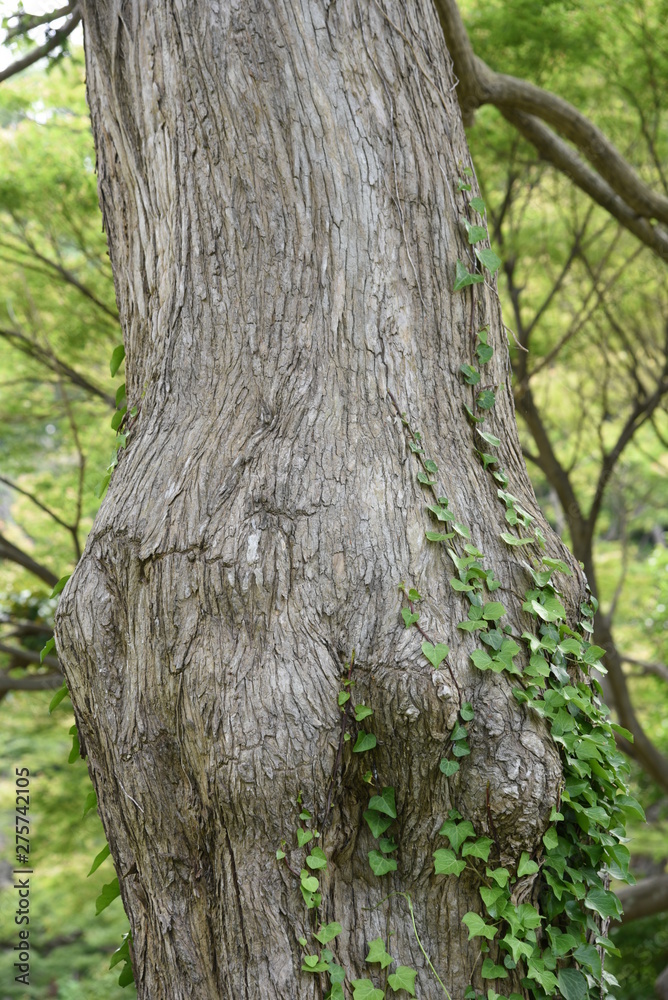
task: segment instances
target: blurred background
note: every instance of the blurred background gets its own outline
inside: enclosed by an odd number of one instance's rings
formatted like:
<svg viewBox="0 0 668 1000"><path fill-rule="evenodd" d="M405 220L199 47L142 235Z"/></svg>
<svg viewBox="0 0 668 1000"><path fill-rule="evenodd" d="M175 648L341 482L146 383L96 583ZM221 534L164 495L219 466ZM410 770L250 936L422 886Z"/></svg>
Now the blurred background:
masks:
<svg viewBox="0 0 668 1000"><path fill-rule="evenodd" d="M96 194L95 157L86 106L81 38L77 34L19 75L2 80L3 68L45 40L44 26L13 38L0 59L0 893L10 899L13 861L14 766L31 771L32 985L26 992L13 984L14 906L0 907L0 998L86 1000L123 996L109 961L128 927L118 898L96 916L96 899L115 874L108 860L86 877L105 842L84 763L72 749L72 713L67 697L50 714L49 705L62 682L53 650L40 663L40 652L51 635L57 580L72 571L91 525L115 451L116 402L123 406L123 366L112 380L108 360L121 340L112 279ZM492 245L503 261L497 277L514 369L514 388L521 434L536 493L552 525L587 566L599 595L608 653L621 667L613 707L624 726L632 712L646 733L650 749L631 757L634 789L648 816L630 829L634 872L647 891L627 896L625 921L611 932L619 953L610 968L619 980L618 1000L668 998L654 983L668 965L668 418L668 265L541 158L493 108L482 108L468 126L469 143L487 209ZM477 53L496 70L517 75L565 97L597 123L654 189L668 195L668 3L657 0L617 0L614 8L594 1L465 0L460 7ZM38 15L49 7L25 3L27 12ZM0 16L15 13L15 5L0 3Z"/></svg>

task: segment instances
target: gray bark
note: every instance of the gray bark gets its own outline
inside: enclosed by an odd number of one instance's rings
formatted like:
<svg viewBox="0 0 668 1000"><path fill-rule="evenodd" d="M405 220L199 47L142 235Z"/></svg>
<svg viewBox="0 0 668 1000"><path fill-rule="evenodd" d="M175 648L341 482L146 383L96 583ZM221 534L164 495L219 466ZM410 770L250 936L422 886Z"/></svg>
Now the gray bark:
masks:
<svg viewBox="0 0 668 1000"><path fill-rule="evenodd" d="M504 585L497 594L522 632L521 596L528 584L524 560L497 537L506 526L493 479L480 466L461 406L472 399L457 370L472 358L472 331L489 322L496 355L487 370L500 391L488 428L499 435L512 490L544 526L521 457L508 381L507 355L495 294L480 284L474 293L451 294L455 262L470 255L458 221L467 203L455 184L469 158L444 44L431 0L373 3L290 0L190 3L185 0L90 0L84 3L89 96L98 153L99 185L126 345L128 400L141 408L76 572L63 593L57 621L57 642L134 936L135 971L140 998L305 998L321 996L318 977L302 974L298 938L312 927L295 878L273 855L285 838L296 871L305 853L293 850L299 790L312 813L322 818L341 731L337 699L344 663L356 652L354 700L372 706L379 745L373 756L345 753L322 843L331 860L323 881L322 919L344 924L333 950L352 979L365 973L366 942L391 931L391 954L419 970L419 996L443 996L414 939L402 899L374 908L392 890L410 891L425 950L456 997L480 975L479 942L468 943L461 916L480 902L474 882L432 875L438 827L454 805L484 834L494 826L504 861L538 845L559 787L559 756L543 729L516 704L507 678L474 672L468 658L474 643L455 628L468 606L450 587L446 552L423 541L430 526L401 424L387 396L393 392L440 465L443 491ZM457 694L446 670L434 675L421 654L418 632L403 629L397 585L404 580L425 595L421 619L431 634L451 645L450 661L462 694L475 705L470 757L448 783L438 763L457 714ZM361 778L372 759L381 784L397 787L400 869L379 880L369 870L367 852L375 846L361 818L371 791ZM569 607L574 617L582 583L576 569Z"/></svg>

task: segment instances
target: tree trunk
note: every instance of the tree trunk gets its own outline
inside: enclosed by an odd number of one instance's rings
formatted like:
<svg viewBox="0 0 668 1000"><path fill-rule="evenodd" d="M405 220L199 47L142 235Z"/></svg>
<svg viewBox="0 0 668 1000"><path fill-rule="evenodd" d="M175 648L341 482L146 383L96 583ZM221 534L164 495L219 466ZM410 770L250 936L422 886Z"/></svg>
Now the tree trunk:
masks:
<svg viewBox="0 0 668 1000"><path fill-rule="evenodd" d="M499 452L513 491L547 534L521 458L509 385L509 367L496 294L489 283L453 293L455 262L473 260L460 222L471 195L457 189L469 157L446 50L431 0L255 0L197 3L174 0L84 0L89 96L98 155L99 186L127 352L127 396L139 412L79 565L61 598L56 636L132 931L139 998L321 998L320 976L303 973L299 940L317 926L300 893L298 872L309 849L297 850L298 795L317 820L328 859L318 919L344 926L332 948L351 979L364 975L369 940L382 936L400 963L417 967L420 997L443 996L417 944L403 897L378 903L395 890L410 893L419 937L444 983L459 998L470 981L480 983L480 938L469 943L461 915L480 906L476 881L432 874L439 827L452 806L497 841L501 860L511 863L538 845L560 786L559 755L540 722L515 702L509 677L476 671L468 660L476 641L456 628L469 603L450 588L451 565L444 547L424 542L431 522L393 395L440 466L440 488L503 584L497 593L517 634L522 633L528 559L498 538L507 527L494 480L481 466L462 406L474 400L458 369L472 360L476 330L488 323L495 354L484 379L498 386L496 405L484 428L503 439ZM397 788L398 871L376 878L366 858L375 843L360 815L383 785ZM372 707L376 750L358 755L347 741L326 810L343 725L337 698L354 649L353 701ZM451 645L450 668L434 671L421 653L421 636L401 622L402 580L423 594L420 623L428 634ZM469 755L455 778L445 779L438 766L462 702L474 704ZM576 567L569 599L571 620L581 597L582 580ZM552 535L549 548L568 559ZM287 859L274 859L284 841Z"/></svg>

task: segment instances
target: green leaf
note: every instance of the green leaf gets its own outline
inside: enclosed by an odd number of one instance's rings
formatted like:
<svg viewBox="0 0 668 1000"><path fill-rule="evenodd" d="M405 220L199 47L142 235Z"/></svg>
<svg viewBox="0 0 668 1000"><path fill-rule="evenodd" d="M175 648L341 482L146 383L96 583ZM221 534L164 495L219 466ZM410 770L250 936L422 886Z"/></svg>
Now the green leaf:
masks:
<svg viewBox="0 0 668 1000"><path fill-rule="evenodd" d="M478 428L478 433L483 439L487 443L492 447L496 447L500 446L500 439L494 435L489 432L485 432L479 429Z"/></svg>
<svg viewBox="0 0 668 1000"><path fill-rule="evenodd" d="M505 888L507 886L510 875L509 871L504 867L493 869L486 868L486 875L494 880L501 888Z"/></svg>
<svg viewBox="0 0 668 1000"><path fill-rule="evenodd" d="M471 821L465 821L457 823L451 820L446 820L442 825L439 831L439 835L447 837L453 850L457 852L466 839L476 836Z"/></svg>
<svg viewBox="0 0 668 1000"><path fill-rule="evenodd" d="M447 778L453 775L461 768L458 762L449 760L445 758L440 761L440 770Z"/></svg>
<svg viewBox="0 0 668 1000"><path fill-rule="evenodd" d="M468 385L477 385L480 381L480 373L473 367L467 364L462 364L459 369Z"/></svg>
<svg viewBox="0 0 668 1000"><path fill-rule="evenodd" d="M51 637L46 643L40 652L40 663L43 663L44 659L55 647L55 638Z"/></svg>
<svg viewBox="0 0 668 1000"><path fill-rule="evenodd" d="M549 851L553 850L558 847L558 835L555 827L550 827L545 833L542 838L545 848Z"/></svg>
<svg viewBox="0 0 668 1000"><path fill-rule="evenodd" d="M93 789L87 795L85 800L83 809L82 818L84 818L91 810L96 809L97 805L97 797L96 793Z"/></svg>
<svg viewBox="0 0 668 1000"><path fill-rule="evenodd" d="M422 651L425 656L434 667L437 670L441 663L449 653L449 647L443 643L433 644L426 641L422 643Z"/></svg>
<svg viewBox="0 0 668 1000"><path fill-rule="evenodd" d="M453 730L450 737L453 742L462 740L467 739L468 735L468 731L465 726L462 725L457 721Z"/></svg>
<svg viewBox="0 0 668 1000"><path fill-rule="evenodd" d="M398 849L398 842L393 838L388 838L383 837L379 841L378 845L380 850L384 854L388 854L393 852Z"/></svg>
<svg viewBox="0 0 668 1000"><path fill-rule="evenodd" d="M393 819L397 819L397 814L395 800L395 791L393 787L383 787L380 797L377 795L372 797L369 802L369 809L385 814Z"/></svg>
<svg viewBox="0 0 668 1000"><path fill-rule="evenodd" d="M552 569L572 577L572 572L569 567L564 561L547 557L543 557L543 564Z"/></svg>
<svg viewBox="0 0 668 1000"><path fill-rule="evenodd" d="M494 352L493 348L485 343L481 343L476 348L476 355L480 364L483 365L487 364L493 356Z"/></svg>
<svg viewBox="0 0 668 1000"><path fill-rule="evenodd" d="M398 967L395 973L388 976L388 984L395 993L401 990L405 990L411 996L415 997L415 981L417 973L413 968L402 965Z"/></svg>
<svg viewBox="0 0 668 1000"><path fill-rule="evenodd" d="M557 975L559 988L564 1000L586 1000L588 993L587 982L584 976L580 971L570 968L560 969Z"/></svg>
<svg viewBox="0 0 668 1000"><path fill-rule="evenodd" d="M459 714L464 721L469 721L473 720L474 716L474 710L470 702L464 702L461 709Z"/></svg>
<svg viewBox="0 0 668 1000"><path fill-rule="evenodd" d="M355 721L360 722L366 718L373 715L373 710L370 708L361 704L355 706L354 710L355 712Z"/></svg>
<svg viewBox="0 0 668 1000"><path fill-rule="evenodd" d="M367 733L362 731L358 733L356 742L353 748L353 752L358 753L364 752L374 748L377 744L376 736L372 733Z"/></svg>
<svg viewBox="0 0 668 1000"><path fill-rule="evenodd" d="M498 269L502 261L492 249L483 249L475 248L475 254L478 259L489 271L493 275Z"/></svg>
<svg viewBox="0 0 668 1000"><path fill-rule="evenodd" d="M67 574L59 579L55 585L50 595L50 599L54 597L61 593L72 574Z"/></svg>
<svg viewBox="0 0 668 1000"><path fill-rule="evenodd" d="M492 941L498 932L498 928L485 922L477 913L470 911L463 916L462 921L467 927L469 932L469 941L478 936L484 937Z"/></svg>
<svg viewBox="0 0 668 1000"><path fill-rule="evenodd" d="M373 850L368 853L369 865L376 876L382 876L397 869L397 862L377 850Z"/></svg>
<svg viewBox="0 0 668 1000"><path fill-rule="evenodd" d="M605 655L605 651L602 647L595 645L591 645L586 650L583 658L585 663L589 665L595 664Z"/></svg>
<svg viewBox="0 0 668 1000"><path fill-rule="evenodd" d="M313 973L318 973L328 971L328 964L325 962L320 960L317 955L309 955L303 957L303 963L301 967L302 971Z"/></svg>
<svg viewBox="0 0 668 1000"><path fill-rule="evenodd" d="M602 916L616 919L620 917L622 912L622 906L617 896L611 891L600 888L592 888L584 899L584 903L586 907L598 913Z"/></svg>
<svg viewBox="0 0 668 1000"><path fill-rule="evenodd" d="M480 649L475 649L470 655L470 657L478 669L483 670L491 669L492 664L492 659L486 652Z"/></svg>
<svg viewBox="0 0 668 1000"><path fill-rule="evenodd" d="M406 628L408 628L419 620L420 615L419 612L411 612L409 608L403 607L401 610L402 617Z"/></svg>
<svg viewBox="0 0 668 1000"><path fill-rule="evenodd" d="M309 855L306 859L306 863L310 869L314 870L325 869L327 866L327 858L325 853L320 847L314 847Z"/></svg>
<svg viewBox="0 0 668 1000"><path fill-rule="evenodd" d="M496 621L506 613L506 610L504 606L501 602L487 602L483 608L483 619L490 621Z"/></svg>
<svg viewBox="0 0 668 1000"><path fill-rule="evenodd" d="M487 239L488 235L487 230L484 226L474 225L470 224L467 219L463 219L466 230L469 244L472 245L483 240Z"/></svg>
<svg viewBox="0 0 668 1000"><path fill-rule="evenodd" d="M514 536L508 532L502 532L500 536L503 541L512 546L520 546L532 544L536 541L533 537L518 537Z"/></svg>
<svg viewBox="0 0 668 1000"><path fill-rule="evenodd" d="M80 756L80 743L76 724L69 729L69 733L72 737L72 746L68 758L68 763L72 764L75 763Z"/></svg>
<svg viewBox="0 0 668 1000"><path fill-rule="evenodd" d="M484 216L485 208L485 203L482 198L476 196L468 202L471 208L472 208L480 214Z"/></svg>
<svg viewBox="0 0 668 1000"><path fill-rule="evenodd" d="M125 349L123 344L119 344L113 351L110 361L110 373L112 378L115 376L119 368L125 357Z"/></svg>
<svg viewBox="0 0 668 1000"><path fill-rule="evenodd" d="M116 878L111 882L103 886L101 891L96 900L96 915L98 915L112 903L120 894L119 880Z"/></svg>
<svg viewBox="0 0 668 1000"><path fill-rule="evenodd" d="M110 855L110 847L106 843L102 850L98 853L94 859L90 870L87 877L90 877Z"/></svg>
<svg viewBox="0 0 668 1000"><path fill-rule="evenodd" d="M369 942L369 952L366 958L366 962L371 964L379 962L383 970L395 960L387 952L383 941L380 937Z"/></svg>
<svg viewBox="0 0 668 1000"><path fill-rule="evenodd" d="M453 291L458 291L470 285L483 282L485 277L481 274L469 273L465 265L461 260L457 260L455 271L455 283L453 287Z"/></svg>
<svg viewBox="0 0 668 1000"><path fill-rule="evenodd" d="M368 979L352 980L353 992L353 1000L383 1000L385 994L383 990L375 988L372 982Z"/></svg>
<svg viewBox="0 0 668 1000"><path fill-rule="evenodd" d="M463 742L459 742L454 744L453 749L453 755L457 757L462 757L466 756L470 754L470 749L467 743Z"/></svg>
<svg viewBox="0 0 668 1000"><path fill-rule="evenodd" d="M622 737L632 744L634 741L634 736L629 730L622 726L616 723L609 723L611 729L618 735Z"/></svg>
<svg viewBox="0 0 668 1000"><path fill-rule="evenodd" d="M425 469L432 474L436 474L438 471L438 465L434 460L430 459L425 459L424 464Z"/></svg>
<svg viewBox="0 0 668 1000"><path fill-rule="evenodd" d="M496 398L493 390L485 389L480 392L477 397L476 402L479 408L483 410L490 410L495 404Z"/></svg>
<svg viewBox="0 0 668 1000"><path fill-rule="evenodd" d="M314 876L310 875L308 869L302 869L300 875L300 882L302 887L309 892L315 892L319 887L318 879Z"/></svg>
<svg viewBox="0 0 668 1000"><path fill-rule="evenodd" d="M285 858L286 856L285 852L281 849L277 849L275 853L276 858L277 860L281 860Z"/></svg>
<svg viewBox="0 0 668 1000"><path fill-rule="evenodd" d="M64 682L63 685L56 692L50 702L48 709L50 715L55 709L69 694L68 689Z"/></svg>
<svg viewBox="0 0 668 1000"><path fill-rule="evenodd" d="M502 966L496 965L491 958L486 957L483 962L481 973L482 977L488 979L499 979L508 978L508 971Z"/></svg>
<svg viewBox="0 0 668 1000"><path fill-rule="evenodd" d="M343 707L350 698L350 693L345 691L339 691L337 700L339 707Z"/></svg>
<svg viewBox="0 0 668 1000"><path fill-rule="evenodd" d="M519 877L536 873L539 869L539 865L534 861L530 859L528 852L522 852L520 862L518 866L517 873Z"/></svg>
<svg viewBox="0 0 668 1000"><path fill-rule="evenodd" d="M470 540L470 532L469 528L465 525L461 523L457 522L453 522L452 526L457 533L466 538Z"/></svg>
<svg viewBox="0 0 668 1000"><path fill-rule="evenodd" d="M392 819L373 809L368 809L363 813L363 817L367 823L371 831L372 835L376 838L380 837L389 827L392 823Z"/></svg>
<svg viewBox="0 0 668 1000"><path fill-rule="evenodd" d="M426 537L429 541L438 542L445 541L450 539L454 537L454 533L443 533L428 531L425 532Z"/></svg>
<svg viewBox="0 0 668 1000"><path fill-rule="evenodd" d="M470 843L464 843L462 847L462 857L471 856L479 858L487 862L489 858L489 854L494 841L490 838L486 837L482 837Z"/></svg>
<svg viewBox="0 0 668 1000"><path fill-rule="evenodd" d="M343 929L340 923L335 921L321 927L320 931L314 934L314 937L324 946L341 933Z"/></svg>
<svg viewBox="0 0 668 1000"><path fill-rule="evenodd" d="M642 807L634 797L623 794L616 797L614 801L615 806L622 808L627 818L634 819L642 822L646 822L646 817Z"/></svg>
<svg viewBox="0 0 668 1000"><path fill-rule="evenodd" d="M466 866L465 860L458 860L452 850L446 849L439 849L433 853L436 874L444 874L448 875L453 874L459 876Z"/></svg>

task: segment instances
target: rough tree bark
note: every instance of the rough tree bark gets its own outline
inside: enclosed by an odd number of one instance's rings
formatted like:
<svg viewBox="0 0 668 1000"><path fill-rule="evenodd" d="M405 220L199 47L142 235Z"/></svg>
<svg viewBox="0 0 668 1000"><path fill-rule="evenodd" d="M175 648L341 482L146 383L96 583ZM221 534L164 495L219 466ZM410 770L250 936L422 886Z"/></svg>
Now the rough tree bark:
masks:
<svg viewBox="0 0 668 1000"><path fill-rule="evenodd" d="M428 523L403 429L387 394L392 392L440 464L444 492L503 583L499 594L520 632L527 563L498 538L505 524L494 481L479 463L461 405L472 397L457 370L471 359L474 330L489 322L496 355L487 370L499 389L489 429L503 438L500 453L514 492L543 526L552 553L568 558L542 521L525 469L516 431L500 314L491 286L452 294L455 261L470 254L459 220L468 202L456 183L469 158L443 36L431 1L261 0L191 3L182 0L88 0L84 4L89 97L98 155L99 186L127 352L127 397L140 411L78 567L63 594L57 620L57 642L134 937L135 972L140 998L285 998L321 996L318 977L302 974L298 937L310 926L297 881L273 856L282 839L294 843L297 794L322 819L341 727L337 698L344 666L355 649L355 699L373 707L378 782L396 787L399 810L399 870L378 880L367 866L371 838L360 818L371 794L362 777L370 758L346 750L323 840L329 858L321 914L344 925L334 950L353 977L363 973L367 941L392 931L392 952L419 970L420 997L443 996L426 969L401 899L373 909L392 889L410 891L424 947L455 997L480 976L479 942L468 943L461 915L480 906L475 883L432 875L438 827L453 804L483 833L493 830L504 860L536 848L559 790L560 759L545 730L515 702L506 676L473 671L468 657L474 643L455 629L467 606L450 588L447 554L423 540ZM434 674L422 655L417 631L403 629L397 585L404 579L425 595L422 622L453 649L449 661L463 695L475 705L470 754L456 779L445 780L438 765L458 704L448 671ZM582 593L578 568L566 596L572 619Z"/></svg>

